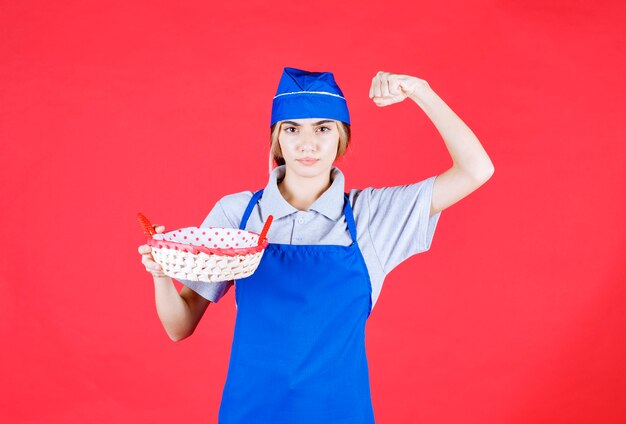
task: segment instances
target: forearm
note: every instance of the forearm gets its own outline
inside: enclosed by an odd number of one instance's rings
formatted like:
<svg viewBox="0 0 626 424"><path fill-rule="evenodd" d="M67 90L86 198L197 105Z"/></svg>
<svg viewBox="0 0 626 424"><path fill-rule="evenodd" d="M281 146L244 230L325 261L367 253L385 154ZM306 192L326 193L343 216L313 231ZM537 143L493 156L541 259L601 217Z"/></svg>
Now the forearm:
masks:
<svg viewBox="0 0 626 424"><path fill-rule="evenodd" d="M489 177L493 172L493 164L478 139L472 131L460 118L427 84L422 84L410 97L426 114L433 123L443 139L451 157L454 166L477 178Z"/></svg>
<svg viewBox="0 0 626 424"><path fill-rule="evenodd" d="M171 278L167 276L161 277L154 277L155 293L155 301L158 315L163 326L166 332L171 339L175 341L181 340L189 336L193 331L194 322L191 309L185 300L181 297L174 284Z"/></svg>

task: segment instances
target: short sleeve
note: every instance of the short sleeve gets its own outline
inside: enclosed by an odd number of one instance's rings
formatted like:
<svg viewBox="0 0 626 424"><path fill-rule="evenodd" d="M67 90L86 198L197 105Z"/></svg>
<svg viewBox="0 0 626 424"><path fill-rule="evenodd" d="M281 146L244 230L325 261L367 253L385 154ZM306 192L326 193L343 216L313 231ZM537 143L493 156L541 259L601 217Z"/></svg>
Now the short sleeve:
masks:
<svg viewBox="0 0 626 424"><path fill-rule="evenodd" d="M441 210L429 218L433 187L436 175L420 182L408 185L390 187L366 189L369 210L368 231L375 251L386 274L402 262L411 256L426 251L430 249L436 227L441 214Z"/></svg>
<svg viewBox="0 0 626 424"><path fill-rule="evenodd" d="M213 282L204 282L176 279L180 282L204 298L215 303L225 295L233 284L233 281ZM232 228L237 227L226 214L220 200L211 211L200 226L201 228L212 227L223 227Z"/></svg>

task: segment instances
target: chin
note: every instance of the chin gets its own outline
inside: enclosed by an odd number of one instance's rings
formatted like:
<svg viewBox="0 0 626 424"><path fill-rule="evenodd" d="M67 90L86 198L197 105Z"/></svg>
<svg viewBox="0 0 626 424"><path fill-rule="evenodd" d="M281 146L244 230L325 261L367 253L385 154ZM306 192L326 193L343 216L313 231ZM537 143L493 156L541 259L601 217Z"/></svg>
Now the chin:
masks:
<svg viewBox="0 0 626 424"><path fill-rule="evenodd" d="M319 163L314 166L307 167L297 163L294 164L287 164L287 167L294 173L302 177L311 178L330 173L331 168L333 164L321 164Z"/></svg>

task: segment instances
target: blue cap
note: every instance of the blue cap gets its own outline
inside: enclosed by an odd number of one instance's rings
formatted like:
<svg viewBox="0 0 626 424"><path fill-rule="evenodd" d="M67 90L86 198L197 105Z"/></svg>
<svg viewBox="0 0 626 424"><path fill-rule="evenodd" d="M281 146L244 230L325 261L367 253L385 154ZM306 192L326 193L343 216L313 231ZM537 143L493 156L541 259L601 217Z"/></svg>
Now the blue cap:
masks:
<svg viewBox="0 0 626 424"><path fill-rule="evenodd" d="M281 120L308 118L324 118L338 120L350 124L347 103L331 72L312 72L293 68L285 67L278 87L276 95L273 99L271 122L270 126Z"/></svg>

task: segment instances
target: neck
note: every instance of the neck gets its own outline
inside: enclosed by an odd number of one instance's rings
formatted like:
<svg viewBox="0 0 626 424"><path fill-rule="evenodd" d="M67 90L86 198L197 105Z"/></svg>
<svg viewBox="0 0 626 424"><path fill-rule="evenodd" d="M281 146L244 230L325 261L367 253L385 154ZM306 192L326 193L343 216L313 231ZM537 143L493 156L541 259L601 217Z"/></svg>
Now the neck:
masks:
<svg viewBox="0 0 626 424"><path fill-rule="evenodd" d="M295 208L302 211L308 211L310 207L331 185L330 172L324 173L314 177L305 177L289 172L289 168L286 168L285 177L278 185L279 190L284 199Z"/></svg>

